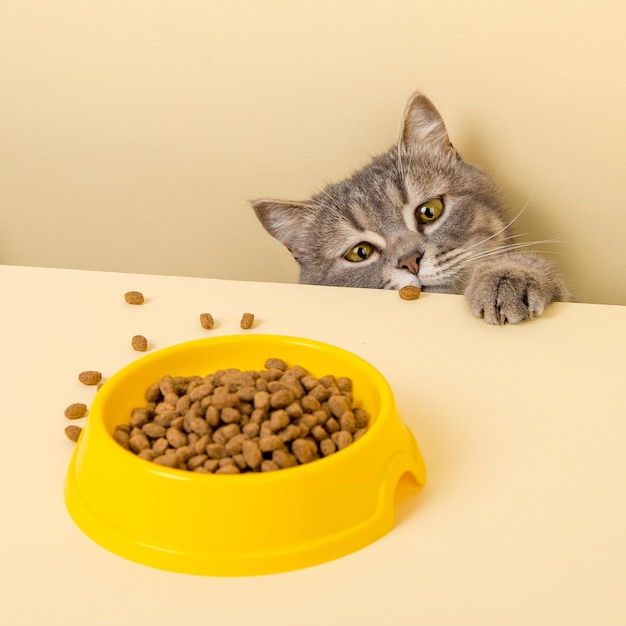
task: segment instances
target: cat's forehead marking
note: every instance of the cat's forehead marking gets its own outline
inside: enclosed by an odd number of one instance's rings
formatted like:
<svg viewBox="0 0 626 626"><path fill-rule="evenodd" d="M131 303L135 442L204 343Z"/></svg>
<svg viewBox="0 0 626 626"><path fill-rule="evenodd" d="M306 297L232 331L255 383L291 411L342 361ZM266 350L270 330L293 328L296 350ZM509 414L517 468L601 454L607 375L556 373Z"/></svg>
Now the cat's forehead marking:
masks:
<svg viewBox="0 0 626 626"><path fill-rule="evenodd" d="M385 187L385 194L387 198L391 204L398 207L402 207L407 201L406 195L402 193L402 191L394 181L387 181Z"/></svg>
<svg viewBox="0 0 626 626"><path fill-rule="evenodd" d="M347 222L357 231L362 231L366 230L369 223L360 203L350 202L347 206L348 210L343 212L341 216L341 223Z"/></svg>
<svg viewBox="0 0 626 626"><path fill-rule="evenodd" d="M377 201L372 201L371 198L363 198L362 202L351 202L347 203L345 209L339 217L338 224L348 226L352 229L349 234L347 231L342 231L345 236L360 236L362 240L366 239L366 235L373 233L380 233L380 238L388 231L395 218L395 213L387 211L384 205Z"/></svg>

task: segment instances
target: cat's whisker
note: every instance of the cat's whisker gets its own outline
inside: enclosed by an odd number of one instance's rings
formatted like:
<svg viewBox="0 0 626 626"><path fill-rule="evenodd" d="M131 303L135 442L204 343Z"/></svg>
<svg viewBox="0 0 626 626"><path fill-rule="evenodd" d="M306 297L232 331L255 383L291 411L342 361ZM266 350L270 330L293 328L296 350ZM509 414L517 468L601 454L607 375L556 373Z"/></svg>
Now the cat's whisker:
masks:
<svg viewBox="0 0 626 626"><path fill-rule="evenodd" d="M544 240L527 242L520 242L513 244L509 244L490 249L484 250L473 255L469 256L469 258L463 259L464 265L468 265L477 261L483 260L490 258L507 254L517 250L542 244L558 242L558 239L548 239Z"/></svg>
<svg viewBox="0 0 626 626"><path fill-rule="evenodd" d="M499 230L493 233L488 237L478 242L470 247L475 247L479 245L483 244L504 232L508 230L519 218L527 208L534 194L532 192L529 198L517 214L507 223ZM508 235L507 239L518 236L520 235Z"/></svg>
<svg viewBox="0 0 626 626"><path fill-rule="evenodd" d="M478 262L494 257L500 256L525 248L545 243L550 243L559 242L558 238L540 241L522 242L507 244L487 249L477 252L472 252L473 246L468 249L457 249L450 251L438 259L438 270L443 273L449 273L456 272L453 276L457 276L464 282L464 278L456 273L457 269L463 270L472 264Z"/></svg>
<svg viewBox="0 0 626 626"><path fill-rule="evenodd" d="M508 254L517 250L535 245L535 243L520 242L516 244L510 244L483 251L471 256L467 261L468 263L486 259L487 258Z"/></svg>
<svg viewBox="0 0 626 626"><path fill-rule="evenodd" d="M560 256L568 258L578 258L576 255L572 254L565 253L552 250L543 249L541 250L537 250L537 252L541 252L542 255L548 254L549 255L553 255Z"/></svg>

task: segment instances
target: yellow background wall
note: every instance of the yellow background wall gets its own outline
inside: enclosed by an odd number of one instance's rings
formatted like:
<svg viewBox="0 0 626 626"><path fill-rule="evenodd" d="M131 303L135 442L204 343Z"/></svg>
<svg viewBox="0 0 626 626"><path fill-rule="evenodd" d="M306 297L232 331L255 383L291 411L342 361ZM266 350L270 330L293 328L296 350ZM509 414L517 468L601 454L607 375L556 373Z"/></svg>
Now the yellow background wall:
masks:
<svg viewBox="0 0 626 626"><path fill-rule="evenodd" d="M560 242L541 246L561 266L582 301L626 304L626 267L624 177L626 161L626 4L621 0L528 0L524 2L445 0L304 0L219 0L129 0L1 1L0 9L0 263L294 282L298 274L289 254L259 226L246 200L261 196L306 197L320 185L341 178L393 143L407 97L417 87L431 97L446 120L452 141L465 158L482 166L497 180L514 215L527 204L519 223L532 239L558 238Z"/></svg>

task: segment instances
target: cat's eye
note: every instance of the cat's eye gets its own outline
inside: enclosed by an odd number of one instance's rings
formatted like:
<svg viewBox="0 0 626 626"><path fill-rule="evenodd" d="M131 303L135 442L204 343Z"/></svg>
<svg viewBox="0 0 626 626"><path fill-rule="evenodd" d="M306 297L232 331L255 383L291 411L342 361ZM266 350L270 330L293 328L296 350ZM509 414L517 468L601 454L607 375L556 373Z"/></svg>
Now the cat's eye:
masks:
<svg viewBox="0 0 626 626"><path fill-rule="evenodd" d="M366 242L361 242L355 246L344 255L345 259L351 262L361 262L365 260L370 257L375 250L374 246Z"/></svg>
<svg viewBox="0 0 626 626"><path fill-rule="evenodd" d="M419 224L428 224L439 218L443 211L444 206L442 198L434 198L422 204L416 209L416 218Z"/></svg>

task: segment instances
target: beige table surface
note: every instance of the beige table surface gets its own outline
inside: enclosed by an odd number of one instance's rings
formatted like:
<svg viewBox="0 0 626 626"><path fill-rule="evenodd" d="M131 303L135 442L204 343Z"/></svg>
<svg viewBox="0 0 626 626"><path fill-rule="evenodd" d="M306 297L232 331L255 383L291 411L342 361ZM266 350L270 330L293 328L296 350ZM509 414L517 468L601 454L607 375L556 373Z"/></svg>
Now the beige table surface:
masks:
<svg viewBox="0 0 626 626"><path fill-rule="evenodd" d="M470 315L462 297L425 294L416 302L401 301L395 292L0 266L0 331L2 422L0 465L2 479L0 621L3 626L50 624L77 625L164 625L177 624L264 625L440 624L519 625L626 624L626 307L557 303L539 320L517 326L490 327ZM268 576L228 578L190 576L157 570L119 558L91 541L74 525L63 504L63 484L73 445L64 435L64 407L73 402L90 403L95 392L77 381L79 371L97 369L107 377L141 355L130 348L130 336L144 333L153 350L192 338L243 332L297 335L336 344L372 362L390 382L401 414L421 445L428 471L427 487L400 505L395 529L372 545L335 561L299 571ZM142 290L148 302L134 308L122 300L125 290ZM248 332L238 328L242 312L254 312L257 324ZM213 331L202 330L197 317L207 310L217 319Z"/></svg>

